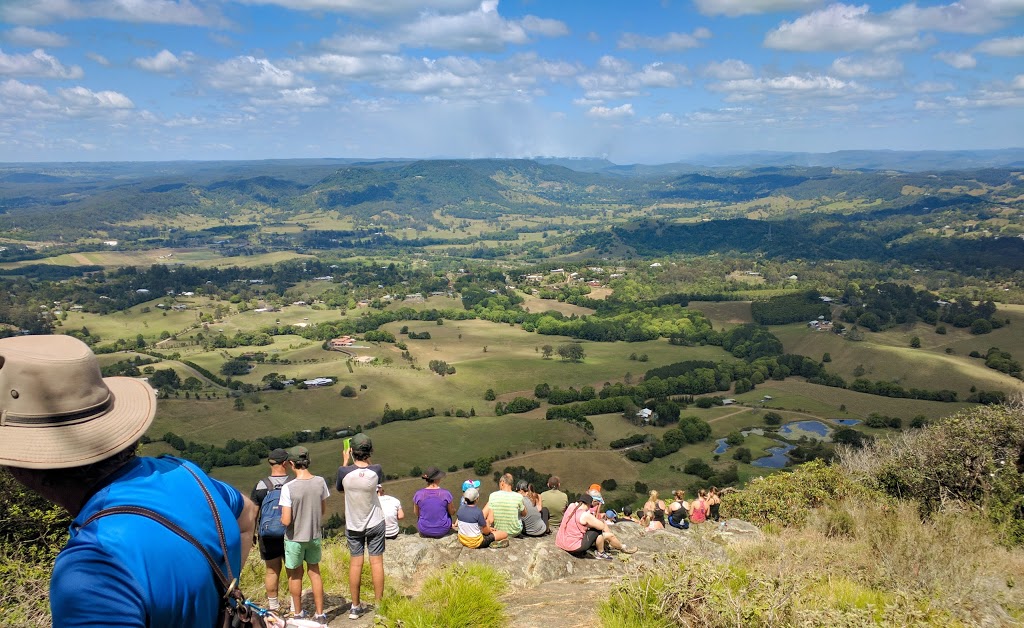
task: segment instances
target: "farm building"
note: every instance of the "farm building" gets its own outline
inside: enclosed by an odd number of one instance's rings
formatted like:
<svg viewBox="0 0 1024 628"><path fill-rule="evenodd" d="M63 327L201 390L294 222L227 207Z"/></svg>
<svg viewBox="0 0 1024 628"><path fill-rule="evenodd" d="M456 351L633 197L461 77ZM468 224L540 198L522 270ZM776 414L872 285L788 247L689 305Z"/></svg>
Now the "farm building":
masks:
<svg viewBox="0 0 1024 628"><path fill-rule="evenodd" d="M329 340L329 350L338 350L345 347L352 347L355 343L355 339L348 335Z"/></svg>

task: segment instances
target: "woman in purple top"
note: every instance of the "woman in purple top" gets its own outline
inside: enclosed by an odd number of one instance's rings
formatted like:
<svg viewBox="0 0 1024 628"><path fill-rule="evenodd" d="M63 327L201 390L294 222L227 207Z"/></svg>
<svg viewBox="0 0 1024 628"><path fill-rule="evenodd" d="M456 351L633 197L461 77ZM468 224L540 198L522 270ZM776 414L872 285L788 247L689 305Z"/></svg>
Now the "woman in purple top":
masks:
<svg viewBox="0 0 1024 628"><path fill-rule="evenodd" d="M428 483L426 487L416 492L413 498L413 508L417 521L417 528L421 536L433 538L440 538L451 532L453 528L456 509L452 495L448 490L440 488L438 483L447 474L436 467L429 467L421 477Z"/></svg>

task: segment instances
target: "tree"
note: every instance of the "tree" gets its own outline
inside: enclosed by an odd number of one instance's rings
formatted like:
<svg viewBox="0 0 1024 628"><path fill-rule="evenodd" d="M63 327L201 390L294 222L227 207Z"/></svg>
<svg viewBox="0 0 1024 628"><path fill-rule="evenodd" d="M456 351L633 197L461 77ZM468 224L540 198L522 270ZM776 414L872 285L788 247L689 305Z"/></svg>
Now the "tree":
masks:
<svg viewBox="0 0 1024 628"><path fill-rule="evenodd" d="M222 365L220 369L221 374L229 376L244 375L249 373L251 367L248 361L235 358L233 358Z"/></svg>
<svg viewBox="0 0 1024 628"><path fill-rule="evenodd" d="M236 411L243 411L245 407L244 400L240 397L235 397L233 406Z"/></svg>
<svg viewBox="0 0 1024 628"><path fill-rule="evenodd" d="M825 352L823 355L822 360L823 363L829 363L833 360L829 352Z"/></svg>
<svg viewBox="0 0 1024 628"><path fill-rule="evenodd" d="M554 350L550 344L546 344L541 347L542 357L544 359L550 359Z"/></svg>
<svg viewBox="0 0 1024 628"><path fill-rule="evenodd" d="M356 397L356 389L350 385L347 385L342 388L340 392L340 396L348 398Z"/></svg>
<svg viewBox="0 0 1024 628"><path fill-rule="evenodd" d="M149 379L151 386L156 389L168 388L173 389L177 389L181 384L179 375L171 368L155 370Z"/></svg>
<svg viewBox="0 0 1024 628"><path fill-rule="evenodd" d="M579 362L583 360L585 356L585 352L581 344L577 343L567 343L559 346L557 351L560 357L565 361Z"/></svg>
<svg viewBox="0 0 1024 628"><path fill-rule="evenodd" d="M913 348L920 348L921 346L921 341L919 337L917 336L913 336L910 342L910 346Z"/></svg>
<svg viewBox="0 0 1024 628"><path fill-rule="evenodd" d="M493 401L496 399L496 395L494 390L489 388L485 391L484 399L488 401Z"/></svg>
<svg viewBox="0 0 1024 628"><path fill-rule="evenodd" d="M783 417L779 414L775 412L767 412L763 417L765 424L770 425L778 425L782 423Z"/></svg>

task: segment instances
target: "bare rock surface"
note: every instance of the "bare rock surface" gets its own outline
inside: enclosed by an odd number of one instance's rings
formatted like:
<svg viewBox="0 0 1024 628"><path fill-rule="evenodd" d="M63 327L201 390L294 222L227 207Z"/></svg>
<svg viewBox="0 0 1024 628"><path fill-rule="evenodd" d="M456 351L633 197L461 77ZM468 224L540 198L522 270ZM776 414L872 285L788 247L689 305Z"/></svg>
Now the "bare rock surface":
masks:
<svg viewBox="0 0 1024 628"><path fill-rule="evenodd" d="M728 520L724 525L709 523L692 526L690 530L669 529L649 532L632 523L619 523L612 526L614 532L625 545L639 547L635 554L612 552L613 559L575 558L555 546L553 535L536 538L511 539L508 547L477 550L464 548L453 534L440 539L427 539L411 534L388 542L385 557L387 585L414 597L427 578L440 568L451 563L480 563L490 565L507 575L510 585L504 596L510 626L549 628L554 625L596 625L597 609L616 585L648 568L674 562L683 565L688 555L726 561L725 545L763 538L761 531L751 524L738 520ZM330 626L373 626L373 614L354 622L347 619L347 601L329 605Z"/></svg>

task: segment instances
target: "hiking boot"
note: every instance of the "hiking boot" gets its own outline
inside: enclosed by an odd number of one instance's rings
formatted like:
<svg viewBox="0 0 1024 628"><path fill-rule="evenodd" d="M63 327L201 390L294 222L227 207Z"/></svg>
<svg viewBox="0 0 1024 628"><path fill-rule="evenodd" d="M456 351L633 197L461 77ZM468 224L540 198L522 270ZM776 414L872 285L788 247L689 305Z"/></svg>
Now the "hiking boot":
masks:
<svg viewBox="0 0 1024 628"><path fill-rule="evenodd" d="M613 557L609 554L605 552L595 552L594 559L603 560L612 560Z"/></svg>
<svg viewBox="0 0 1024 628"><path fill-rule="evenodd" d="M637 552L638 551L638 547L634 546L625 546L619 551L625 554L633 554Z"/></svg>
<svg viewBox="0 0 1024 628"><path fill-rule="evenodd" d="M492 542L490 546L492 548L505 548L509 546L509 542L508 539L504 539Z"/></svg>
<svg viewBox="0 0 1024 628"><path fill-rule="evenodd" d="M369 612L373 608L368 604L363 604L359 606L353 606L350 608L349 617L350 620L354 620L358 619L363 615Z"/></svg>

